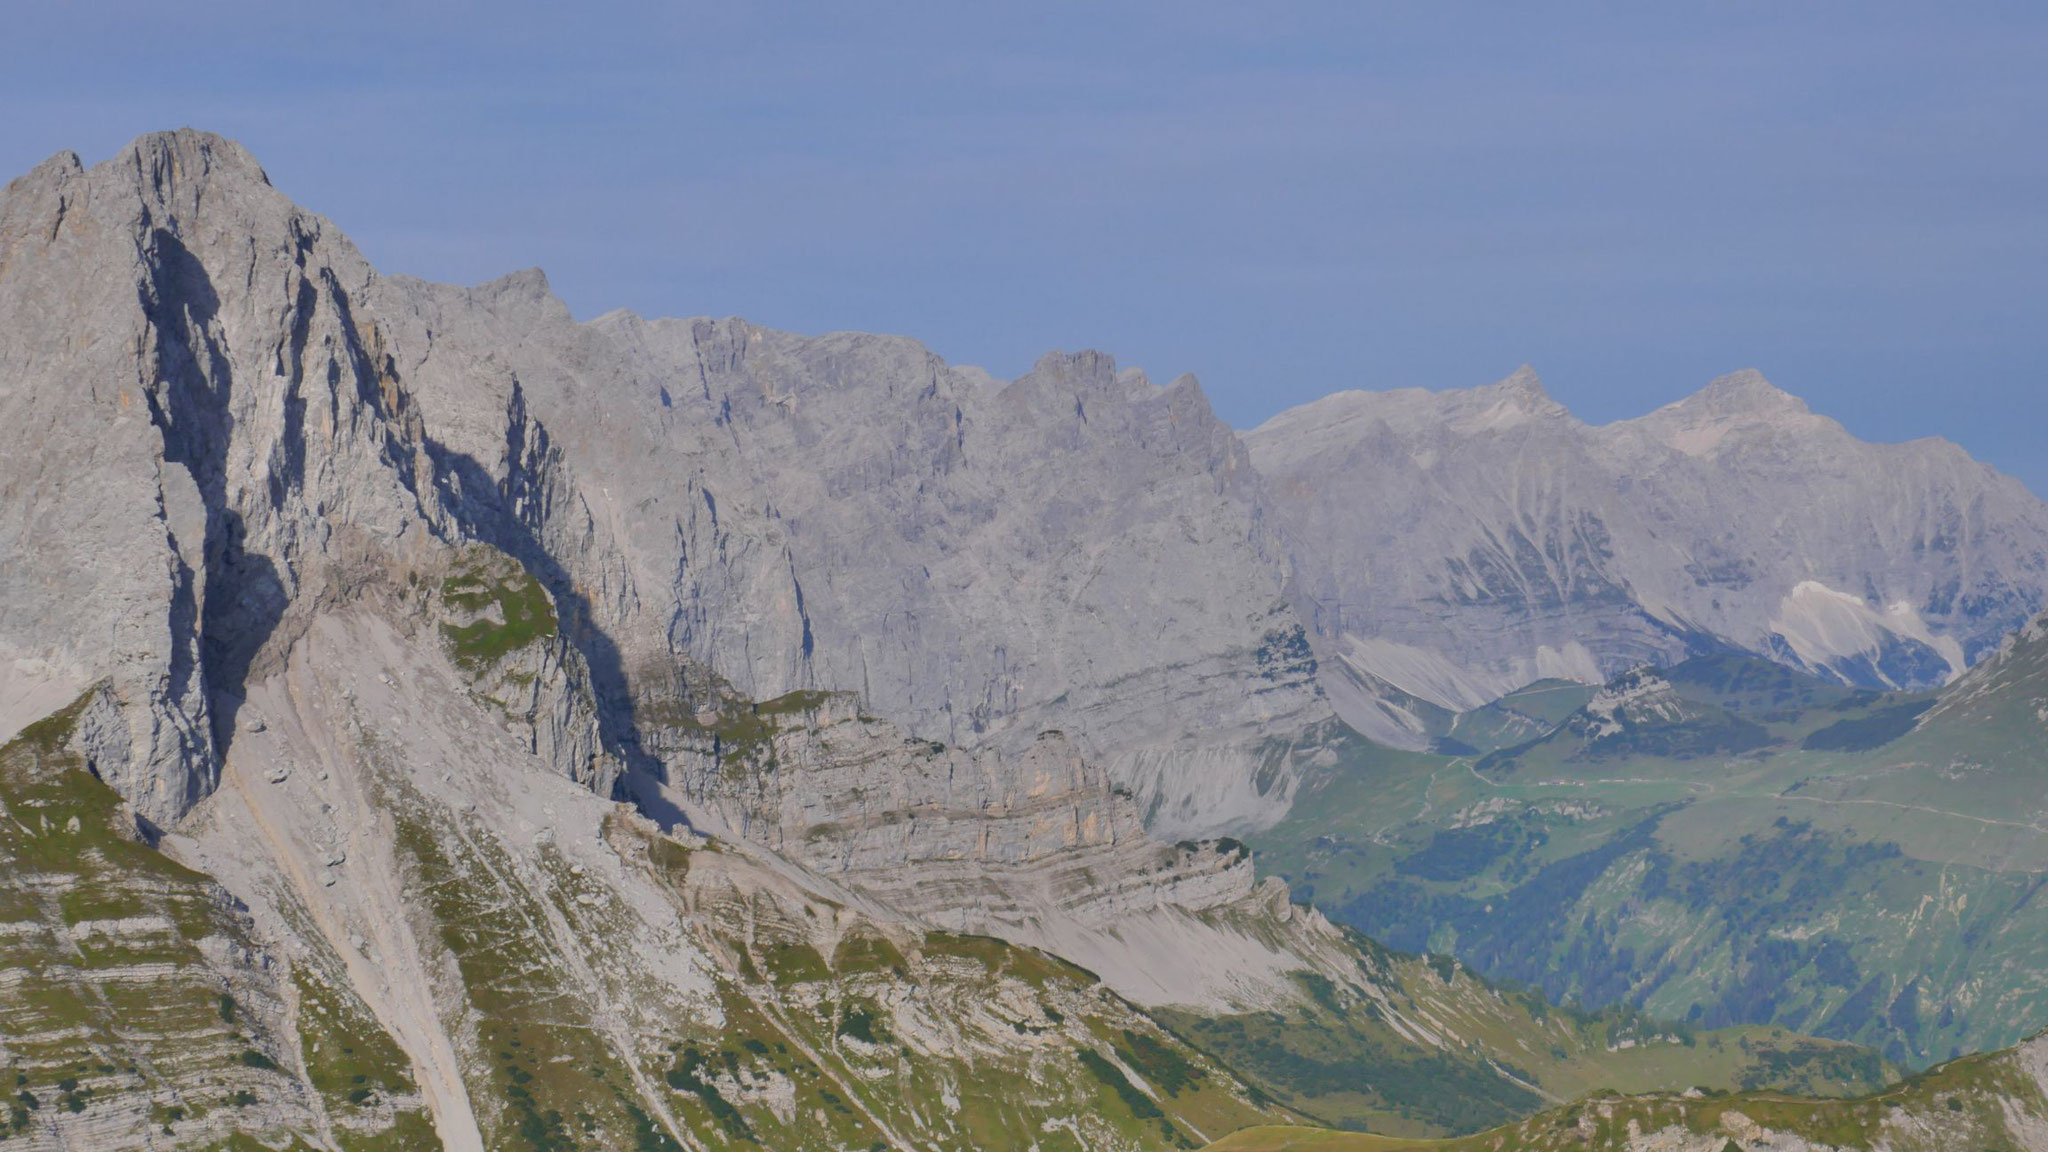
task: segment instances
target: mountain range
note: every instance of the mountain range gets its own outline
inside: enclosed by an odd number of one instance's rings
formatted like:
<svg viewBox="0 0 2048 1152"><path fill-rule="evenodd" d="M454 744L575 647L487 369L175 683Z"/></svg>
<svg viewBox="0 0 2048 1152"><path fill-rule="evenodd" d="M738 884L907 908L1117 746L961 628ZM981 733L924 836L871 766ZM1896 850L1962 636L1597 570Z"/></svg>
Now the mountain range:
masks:
<svg viewBox="0 0 2048 1152"><path fill-rule="evenodd" d="M379 274L332 224L292 204L238 144L186 129L148 136L94 168L60 154L0 193L0 955L0 1066L16 1078L5 1139L39 1147L1190 1148L1241 1127L1311 1121L1434 1137L1516 1122L1597 1088L1864 1092L1955 1045L2007 1043L2048 1022L2027 972L2028 837L1908 836L1921 808L1995 828L2024 790L2040 728L2038 635L2007 640L2048 602L2048 507L1949 444L1866 445L1749 373L1639 420L1588 428L1546 398L1531 372L1470 392L1339 393L1240 436L1216 418L1192 377L1161 387L1099 353L1050 354L1013 382L954 366L898 336L793 336L733 320L574 319L536 271L465 289ZM1957 912L1906 934L1955 962L1938 981L1899 979L1931 953L1802 936L1784 973L1732 958L1725 983L1833 972L1769 1007L1657 975L1658 895L1617 910L1566 884L1650 861L1689 819L1773 843L1762 863L1869 872L1882 898L1841 883L1881 920L1920 899ZM1813 904L1760 909L1715 946L1754 951L1791 933ZM1719 813L1681 777L1715 757L1757 769ZM1683 766L1627 802L1601 791L1650 760ZM1584 920L1497 931L1489 892L1523 924L1590 900ZM1970 780L1970 804L1922 803L1948 772ZM1778 813L1857 805L1855 829Z"/></svg>
<svg viewBox="0 0 2048 1152"><path fill-rule="evenodd" d="M1496 385L1460 392L1343 392L1279 415L1244 437L1291 561L1295 604L1316 640L1328 695L1354 727L1385 742L1420 748L1428 707L1467 712L1544 677L1599 683L1632 667L1725 650L1754 653L1848 685L1887 689L1934 688L1961 673L2040 612L2048 585L2048 514L2026 488L1937 438L1890 446L1864 443L1753 372L1736 373L1647 416L1593 428L1550 400L1527 368Z"/></svg>

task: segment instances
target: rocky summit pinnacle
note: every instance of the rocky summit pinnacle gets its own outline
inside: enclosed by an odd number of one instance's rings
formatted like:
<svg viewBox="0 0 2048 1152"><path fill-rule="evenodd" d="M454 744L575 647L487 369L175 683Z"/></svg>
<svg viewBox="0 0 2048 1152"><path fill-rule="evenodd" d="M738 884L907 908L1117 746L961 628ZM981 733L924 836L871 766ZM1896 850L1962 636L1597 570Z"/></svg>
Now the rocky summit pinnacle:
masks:
<svg viewBox="0 0 2048 1152"><path fill-rule="evenodd" d="M1744 369L1715 379L1699 392L1679 403L1679 407L1699 408L1719 414L1745 414L1764 416L1781 413L1806 414L1811 410L1804 401L1777 387L1755 369Z"/></svg>
<svg viewBox="0 0 2048 1152"><path fill-rule="evenodd" d="M1492 387L1504 393L1525 398L1533 402L1549 402L1550 397L1537 372L1531 365L1524 364Z"/></svg>

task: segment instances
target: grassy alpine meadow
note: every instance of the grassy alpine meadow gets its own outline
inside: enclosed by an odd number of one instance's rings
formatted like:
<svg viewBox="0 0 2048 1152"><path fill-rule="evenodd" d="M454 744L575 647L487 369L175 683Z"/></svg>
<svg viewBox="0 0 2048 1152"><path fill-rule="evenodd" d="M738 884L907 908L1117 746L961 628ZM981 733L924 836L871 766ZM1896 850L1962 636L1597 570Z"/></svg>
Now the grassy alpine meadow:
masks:
<svg viewBox="0 0 2048 1152"><path fill-rule="evenodd" d="M1602 1092L1500 1128L1453 1139L1429 1140L1294 1126L1271 1126L1243 1130L1209 1146L1215 1152L1390 1152L1403 1149L1435 1149L1444 1152L1616 1152L1645 1147L1710 1150L1792 1147L1850 1152L1950 1152L1957 1149L2012 1152L2027 1148L2048 1109L2041 1073L2044 1039L2034 1038L2016 1048L1972 1056L1938 1066L1876 1092L1845 1099L1822 1099L1770 1092L1621 1095Z"/></svg>
<svg viewBox="0 0 2048 1152"><path fill-rule="evenodd" d="M2048 870L2038 779L2043 754L2028 737L2041 709L2037 644L2020 647L1937 696L1870 693L1831 685L1750 657L1720 656L1618 681L1541 738L1465 756L1401 752L1362 742L1306 784L1290 818L1252 840L1262 869L1287 878L1298 897L1395 948L1454 954L1487 976L1537 988L1554 1000L1595 1008L1619 1003L1702 1028L1767 1025L1873 1047L1900 1065L1917 1066L2015 1042L2048 1020L2048 913L2034 896Z"/></svg>

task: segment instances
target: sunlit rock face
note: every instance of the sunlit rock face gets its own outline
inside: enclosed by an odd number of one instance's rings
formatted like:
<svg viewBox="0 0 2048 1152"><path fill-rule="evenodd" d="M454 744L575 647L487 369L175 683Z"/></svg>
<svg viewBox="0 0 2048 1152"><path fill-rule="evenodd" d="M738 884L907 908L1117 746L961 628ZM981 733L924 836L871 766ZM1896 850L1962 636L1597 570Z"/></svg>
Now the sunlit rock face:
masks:
<svg viewBox="0 0 2048 1152"><path fill-rule="evenodd" d="M427 438L392 371L390 344L362 304L376 275L331 225L289 203L239 145L199 133L149 135L88 172L65 153L9 185L0 203L0 558L9 576L0 599L0 650L14 699L62 698L100 681L108 686L88 723L94 765L148 820L167 825L214 787L243 683L295 607L312 604L359 569L451 533L453 521L428 480Z"/></svg>
<svg viewBox="0 0 2048 1152"><path fill-rule="evenodd" d="M14 668L4 706L27 717L103 678L112 683L93 761L151 821L167 825L212 788L245 681L312 605L402 557L477 541L496 547L533 573L564 606L565 675L592 679L596 728L566 715L538 735L567 773L604 784L643 758L633 709L706 684L759 700L807 688L857 693L867 711L926 739L1020 752L1056 728L1115 771L1170 833L1274 819L1291 793L1270 744L1328 720L1278 569L1263 550L1246 453L1188 377L1163 388L1095 353L1055 354L1007 385L949 366L910 340L847 333L807 339L728 321L644 321L621 313L578 325L535 272L464 290L380 277L330 224L292 205L239 146L199 132L151 135L90 172L63 155L10 186L0 214L0 445L7 496L0 532L11 580L0 605L0 655ZM80 629L68 605L94 603L105 625Z"/></svg>
<svg viewBox="0 0 2048 1152"><path fill-rule="evenodd" d="M1494 386L1451 392L1344 392L1284 413L1244 437L1264 483L1263 508L1287 544L1298 611L1312 624L1328 690L1346 717L1377 736L1414 740L1369 704L1393 690L1445 708L1466 709L1538 678L1558 676L1597 682L1627 667L1723 646L1755 652L1848 682L1875 687L1924 687L1946 682L2027 620L2048 597L2048 509L2022 486L1939 439L1884 446L1862 442L1752 371L1721 378L1696 395L1634 420L1587 426L1550 399L1526 368Z"/></svg>
<svg viewBox="0 0 2048 1152"><path fill-rule="evenodd" d="M407 368L431 422L453 449L483 464L483 484L522 494L518 549L542 550L587 601L591 620L614 640L619 678L635 696L659 695L690 668L706 670L738 695L766 701L800 689L855 692L869 713L948 744L1019 751L1056 728L1111 765L1167 832L1206 832L1274 818L1291 795L1287 771L1260 773L1274 735L1291 738L1330 717L1254 508L1249 460L1189 377L1163 388L1095 353L1047 355L1031 373L1005 385L948 365L909 339L855 334L797 337L730 320L646 320L620 312L575 325L534 274L466 291L398 281L387 285L421 356Z"/></svg>

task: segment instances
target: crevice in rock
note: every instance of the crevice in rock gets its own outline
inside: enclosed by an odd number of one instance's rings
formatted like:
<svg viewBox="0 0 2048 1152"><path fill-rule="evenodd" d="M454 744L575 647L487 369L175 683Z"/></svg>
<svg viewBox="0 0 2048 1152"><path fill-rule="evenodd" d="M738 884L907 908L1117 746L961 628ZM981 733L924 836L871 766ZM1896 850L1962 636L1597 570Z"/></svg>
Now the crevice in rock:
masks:
<svg viewBox="0 0 2048 1152"><path fill-rule="evenodd" d="M272 559L246 550L243 518L228 505L226 462L233 426L230 402L236 382L218 334L219 298L203 265L171 231L155 227L146 240L148 278L141 286L141 303L154 336L155 378L146 394L152 421L162 436L165 462L184 467L196 485L206 517L201 551L203 575L196 588L199 673L212 747L192 750L205 760L185 783L187 803L209 791L232 739L249 666L282 617L290 599ZM173 629L194 627L189 613L173 613ZM177 591L179 601L196 595L189 579Z"/></svg>
<svg viewBox="0 0 2048 1152"><path fill-rule="evenodd" d="M588 673L603 751L617 758L624 773L614 791L633 792L623 781L633 775L661 779L665 771L658 758L645 751L637 725L629 680L617 642L597 623L589 598L544 543L541 533L552 504L550 473L562 465L545 429L529 417L521 387L515 379L507 406L504 482L497 482L481 462L429 438L423 440L444 504L465 534L505 552L542 583L554 599L561 637L579 654Z"/></svg>

